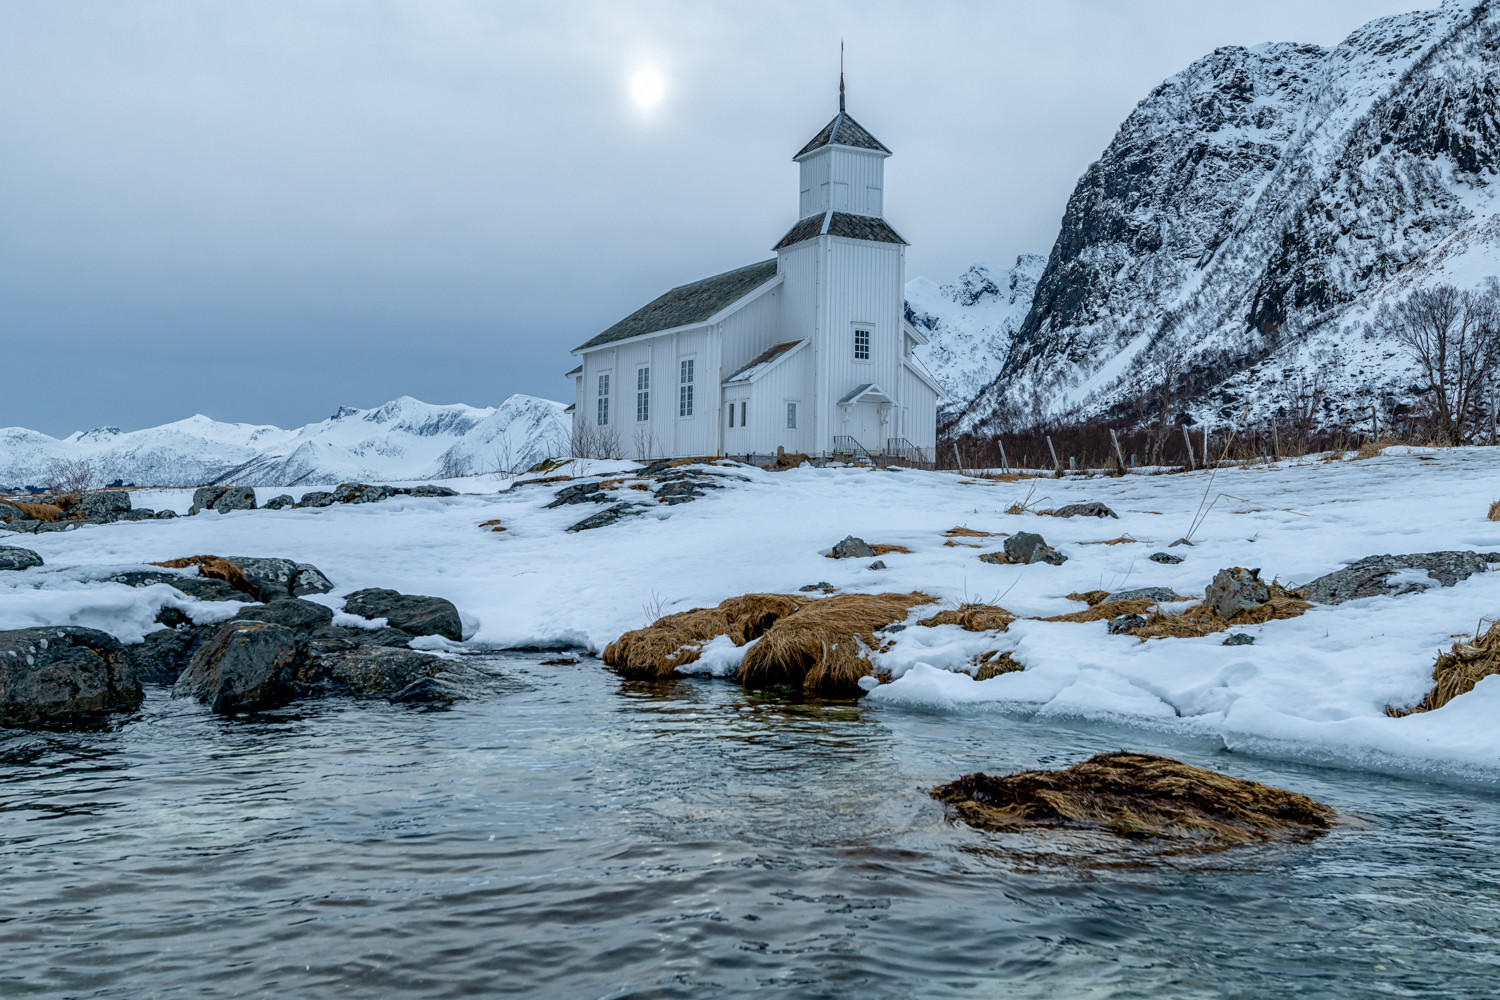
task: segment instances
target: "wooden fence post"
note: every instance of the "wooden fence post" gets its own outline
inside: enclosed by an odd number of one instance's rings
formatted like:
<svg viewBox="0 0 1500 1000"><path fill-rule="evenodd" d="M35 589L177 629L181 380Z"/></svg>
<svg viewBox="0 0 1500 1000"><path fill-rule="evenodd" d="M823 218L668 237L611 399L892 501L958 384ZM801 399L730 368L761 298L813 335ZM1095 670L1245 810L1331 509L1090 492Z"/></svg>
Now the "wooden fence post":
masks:
<svg viewBox="0 0 1500 1000"><path fill-rule="evenodd" d="M962 464L957 447L956 440L952 444L956 467L961 476L963 473Z"/></svg>
<svg viewBox="0 0 1500 1000"><path fill-rule="evenodd" d="M1206 470L1210 466L1209 453L1209 431L1206 424L1203 429L1202 440L1202 450L1203 466Z"/></svg>
<svg viewBox="0 0 1500 1000"><path fill-rule="evenodd" d="M1192 443L1190 435L1186 426L1182 426L1182 430L1187 454L1187 464L1189 469L1192 470L1196 468Z"/></svg>
<svg viewBox="0 0 1500 1000"><path fill-rule="evenodd" d="M1120 475L1124 475L1126 471L1125 462L1122 449L1115 430L1111 427L1110 432L1117 461L1117 467Z"/></svg>
<svg viewBox="0 0 1500 1000"><path fill-rule="evenodd" d="M1053 460L1056 476L1060 479L1063 474L1062 465L1057 455L1051 435L1046 435L1046 440Z"/></svg>
<svg viewBox="0 0 1500 1000"><path fill-rule="evenodd" d="M996 443L999 449L1002 462L1002 471L1008 474L1010 469L1003 443L997 436Z"/></svg>

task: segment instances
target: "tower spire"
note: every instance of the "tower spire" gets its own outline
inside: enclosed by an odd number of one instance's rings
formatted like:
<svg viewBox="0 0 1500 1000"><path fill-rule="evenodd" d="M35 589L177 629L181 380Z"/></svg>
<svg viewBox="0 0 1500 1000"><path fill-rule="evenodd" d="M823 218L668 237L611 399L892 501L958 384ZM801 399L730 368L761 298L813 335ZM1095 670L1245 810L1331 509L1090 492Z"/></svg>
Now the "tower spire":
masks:
<svg viewBox="0 0 1500 1000"><path fill-rule="evenodd" d="M840 67L839 90L839 110L841 114L845 112L845 92L844 69L844 42L841 38L840 47Z"/></svg>

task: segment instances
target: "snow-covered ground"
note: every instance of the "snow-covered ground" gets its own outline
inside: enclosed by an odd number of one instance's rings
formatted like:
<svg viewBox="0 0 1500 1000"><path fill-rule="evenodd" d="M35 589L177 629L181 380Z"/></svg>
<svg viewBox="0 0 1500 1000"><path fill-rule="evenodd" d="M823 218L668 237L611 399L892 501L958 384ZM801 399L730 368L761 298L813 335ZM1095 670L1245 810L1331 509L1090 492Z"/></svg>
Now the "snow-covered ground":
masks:
<svg viewBox="0 0 1500 1000"><path fill-rule="evenodd" d="M575 643L593 650L660 615L753 591L787 591L825 580L846 591L926 591L950 607L966 600L998 603L1020 616L1044 616L1082 609L1066 593L1160 585L1197 596L1220 568L1241 564L1296 585L1365 555L1457 549L1500 551L1500 523L1486 520L1486 509L1500 494L1500 449L1394 450L1371 460L1292 464L1194 474L1000 482L913 471L723 469L745 478L692 502L653 508L642 517L571 535L563 529L602 508L589 503L543 510L561 483L497 493L504 477L450 480L465 496L301 510L232 512L0 539L38 549L48 566L0 576L0 629L56 623L100 626L130 641L144 634L172 590L85 583L104 569L200 553L291 557L318 565L337 585L332 597L371 585L448 597L464 612L469 646ZM1393 720L1383 709L1415 702L1429 689L1434 655L1500 609L1500 575L1485 573L1450 588L1314 608L1302 617L1245 629L1257 637L1253 646L1223 646L1223 636L1148 641L1106 634L1106 625L1018 621L998 636L966 633L953 626L905 629L876 664L897 679L870 692L866 701L884 711L994 711L997 727L1011 714L1106 718L1216 740L1235 750L1360 767L1500 780L1500 680L1490 679L1438 711ZM981 539L984 549L944 544L943 531L956 525L997 532L1037 531L1070 558L1061 567L990 565L977 559L1002 539ZM847 533L913 550L884 556L887 570L824 556ZM1034 508L1099 499L1119 513L1119 520L1004 514L1030 493ZM973 653L1010 650L1027 669L980 682L967 674ZM1204 502L1214 503L1177 566L1147 560L1186 532ZM138 493L136 503L186 506L187 494ZM594 463L593 474L634 467L634 462ZM477 525L497 517L509 530L496 534ZM621 489L622 499L649 499L645 493ZM1089 544L1126 535L1135 543Z"/></svg>

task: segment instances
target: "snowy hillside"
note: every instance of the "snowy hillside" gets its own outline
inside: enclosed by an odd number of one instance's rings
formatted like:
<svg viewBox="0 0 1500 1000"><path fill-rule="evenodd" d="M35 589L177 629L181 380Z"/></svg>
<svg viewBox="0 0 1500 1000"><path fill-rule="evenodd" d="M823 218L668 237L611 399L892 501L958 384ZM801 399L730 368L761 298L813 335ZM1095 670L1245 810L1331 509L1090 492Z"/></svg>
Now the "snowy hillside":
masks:
<svg viewBox="0 0 1500 1000"><path fill-rule="evenodd" d="M916 355L950 396L939 404L943 412L954 411L966 404L999 373L1013 339L1029 309L1047 259L1037 254L1023 254L1006 270L994 272L983 264L975 264L955 282L940 285L923 276L908 281L905 292L907 321L930 338L930 344L916 348Z"/></svg>
<svg viewBox="0 0 1500 1000"><path fill-rule="evenodd" d="M1366 336L1377 306L1422 283L1449 282L1473 286L1500 272L1495 174L1500 155L1500 5L1488 0L1376 20L1332 48L1284 43L1218 49L1166 81L1143 100L1075 188L1028 314L998 377L970 406L961 423L966 429L995 430L1051 417L1088 418L1129 403L1173 370L1186 393L1181 408L1197 419L1222 424L1250 406L1252 419L1270 416L1297 394L1299 377L1321 376L1325 419L1334 421L1411 399L1412 369L1394 346Z"/></svg>
<svg viewBox="0 0 1500 1000"><path fill-rule="evenodd" d="M59 439L22 428L0 428L0 486L46 485L52 466L61 461L87 461L99 485L116 480L143 485L196 485L216 482L276 486L356 480L406 480L522 468L568 451L570 425L562 403L516 394L497 407L478 408L461 404L433 405L405 396L371 409L341 408L326 420L289 430L267 425L221 423L200 415L157 427L125 432L113 427L98 428Z"/></svg>

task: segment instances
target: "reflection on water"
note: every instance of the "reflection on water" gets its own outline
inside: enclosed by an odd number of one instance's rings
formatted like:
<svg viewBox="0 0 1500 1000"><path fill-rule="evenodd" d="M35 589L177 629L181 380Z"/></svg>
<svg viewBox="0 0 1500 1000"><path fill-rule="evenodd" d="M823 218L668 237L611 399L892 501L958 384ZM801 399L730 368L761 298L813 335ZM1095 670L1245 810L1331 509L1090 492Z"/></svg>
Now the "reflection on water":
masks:
<svg viewBox="0 0 1500 1000"><path fill-rule="evenodd" d="M1210 747L1096 728L1026 723L994 715L936 716L762 697L710 679L626 686L590 662L544 667L542 653L499 662L515 683L493 698L434 713L332 700L252 719L220 720L153 690L139 716L104 732L0 735L0 996L409 996L722 997L767 990L791 996L866 997L1493 996L1500 954L1500 808L1491 794L1237 758ZM1056 766L1119 747L1158 752L1313 794L1359 820L1306 847L1266 846L1149 867L1086 868L1033 863L999 851L987 836L950 824L924 789L970 771Z"/></svg>

